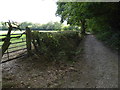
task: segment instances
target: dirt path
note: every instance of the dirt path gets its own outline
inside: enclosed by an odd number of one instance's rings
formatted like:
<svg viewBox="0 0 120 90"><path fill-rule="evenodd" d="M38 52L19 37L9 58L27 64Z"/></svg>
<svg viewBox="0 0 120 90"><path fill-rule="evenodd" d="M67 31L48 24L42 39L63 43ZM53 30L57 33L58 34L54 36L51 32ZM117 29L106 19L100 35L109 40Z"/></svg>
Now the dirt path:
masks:
<svg viewBox="0 0 120 90"><path fill-rule="evenodd" d="M113 88L118 87L118 56L117 52L113 52L102 44L100 41L96 40L96 38L92 35L88 35L90 36L87 36L85 43L85 57L84 55L86 62L87 68L85 70L87 74L82 75L86 77L89 75L89 78L92 78L90 79L88 79L88 81L90 85L89 85L90 87L94 86L100 88Z"/></svg>
<svg viewBox="0 0 120 90"><path fill-rule="evenodd" d="M3 79L4 87L17 87L22 88L20 87L44 88L69 88L117 88L118 86L118 56L116 52L113 52L105 46L92 35L87 35L84 41L80 43L84 44L83 45L78 47L78 51L81 51L83 48L83 52L82 54L78 54L74 59L75 59L74 63L70 64L72 63L69 64L65 62L58 63L50 62L43 62L45 61L41 59L43 58L36 57L28 58L21 60L15 60L2 64Z"/></svg>
<svg viewBox="0 0 120 90"><path fill-rule="evenodd" d="M67 79L66 77L66 83L65 83L60 87L81 88L117 88L118 86L118 57L117 53L113 52L106 47L92 35L88 35L85 39L83 43L84 51L83 57L82 61L80 58L79 64L77 61L78 64L76 64L76 69L77 71L73 73L71 72L67 73L68 75Z"/></svg>

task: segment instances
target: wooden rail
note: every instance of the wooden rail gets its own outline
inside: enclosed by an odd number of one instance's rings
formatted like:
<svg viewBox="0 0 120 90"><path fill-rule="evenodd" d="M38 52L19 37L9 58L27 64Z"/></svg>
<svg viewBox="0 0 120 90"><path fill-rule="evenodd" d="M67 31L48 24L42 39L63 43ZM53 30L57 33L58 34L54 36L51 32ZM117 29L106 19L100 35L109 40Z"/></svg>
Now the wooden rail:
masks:
<svg viewBox="0 0 120 90"><path fill-rule="evenodd" d="M15 42L11 44L16 44L25 42L27 41L19 41L21 42Z"/></svg>
<svg viewBox="0 0 120 90"><path fill-rule="evenodd" d="M15 59L19 59L23 57L23 56L27 56L27 50L24 50L23 53L17 53L15 57L15 54L11 53L9 60L7 54L3 54L5 55L2 59L1 63L4 63Z"/></svg>
<svg viewBox="0 0 120 90"><path fill-rule="evenodd" d="M4 54L16 52L18 51L28 49L26 48L22 48L20 49L15 50L8 52L4 53Z"/></svg>
<svg viewBox="0 0 120 90"><path fill-rule="evenodd" d="M18 33L20 34L10 34L13 35L21 35L23 33ZM6 34L1 34L3 35L0 35L1 36L6 36Z"/></svg>
<svg viewBox="0 0 120 90"><path fill-rule="evenodd" d="M11 36L10 39L16 38L16 39L20 38L23 34L26 34L24 33L20 34L10 34L13 35L19 35L17 36ZM0 41L5 41L6 37L2 38L0 38ZM3 35L1 36L5 36L7 35Z"/></svg>
<svg viewBox="0 0 120 90"><path fill-rule="evenodd" d="M15 60L13 59L18 59L19 57L19 59L24 57L28 55L26 54L22 54L18 56L4 61L0 62L0 64L10 61ZM24 53L25 53L25 52L24 51Z"/></svg>
<svg viewBox="0 0 120 90"><path fill-rule="evenodd" d="M8 48L9 50L15 48L25 46L27 45L18 45L20 46L16 46Z"/></svg>
<svg viewBox="0 0 120 90"><path fill-rule="evenodd" d="M22 41L27 39L25 38L18 38L23 40ZM16 40L14 39L10 40L12 41Z"/></svg>
<svg viewBox="0 0 120 90"><path fill-rule="evenodd" d="M14 36L11 37L12 39L13 37L13 39L10 40L14 42L10 44L11 45L4 54L5 56L4 55L2 59L5 60L6 59L8 60L6 61L2 61L5 62L10 61L14 59L18 58L20 57L10 58L15 56L12 56L16 54L15 52L18 52L22 50L27 50L26 46L25 48L26 44L25 41L26 43L26 38L16 38L14 39L14 37ZM26 33L24 32L25 33L14 34L10 34L13 35L17 35L19 36ZM4 42L2 41L1 40L5 39L5 37L4 37L4 38L0 38L0 41L0 42ZM20 40L15 42L13 41L17 39L18 39ZM6 36L6 34L2 34L4 35L0 35L0 36ZM1 48L3 46L1 45L0 45ZM22 45L18 45L21 43ZM15 36L15 37L18 37L16 36ZM22 44L23 42L24 44ZM16 44L16 45L15 46L15 44ZM12 47L12 45L13 45L13 46ZM12 49L13 49L13 50L12 51ZM12 53L13 53L13 54L12 55ZM7 58L8 58L9 59L7 59Z"/></svg>

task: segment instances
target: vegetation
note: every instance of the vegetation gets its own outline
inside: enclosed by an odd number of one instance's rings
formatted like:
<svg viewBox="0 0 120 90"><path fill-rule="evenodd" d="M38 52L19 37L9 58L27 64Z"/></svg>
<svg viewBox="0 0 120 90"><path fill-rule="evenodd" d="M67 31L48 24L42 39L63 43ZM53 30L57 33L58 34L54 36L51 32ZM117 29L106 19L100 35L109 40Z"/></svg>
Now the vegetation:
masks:
<svg viewBox="0 0 120 90"><path fill-rule="evenodd" d="M104 41L108 44L114 48L119 49L120 47L120 41L118 40L120 33L120 19L119 14L120 16L120 12L119 8L120 4L116 2L111 2L107 3L103 2L71 2L57 2L58 7L57 8L56 15L61 17L61 22L67 21L67 23L71 25L80 26L83 34L84 34L86 30L89 31L90 31L96 35L99 39Z"/></svg>
<svg viewBox="0 0 120 90"><path fill-rule="evenodd" d="M26 47L25 44L26 46L26 42L21 43L17 43L15 42L19 42L26 41L26 35L24 35L18 39L14 38L13 38L9 41L12 43L16 43L17 44L10 44L10 47L9 45L8 51L11 51L24 48ZM0 49L1 47L4 42L0 41ZM17 35L11 35L11 37L14 37L19 36ZM4 38L4 36L0 36L0 40L2 38ZM16 48L12 48L11 47L17 47ZM22 47L19 47L16 46L20 46ZM25 45L23 46L20 45ZM10 50L9 48L11 48Z"/></svg>
<svg viewBox="0 0 120 90"><path fill-rule="evenodd" d="M97 36L98 39L102 40L107 44L112 47L116 49L119 49L120 47L120 42L118 38L119 38L120 34L120 29L119 31L120 25L120 20L119 13L120 15L119 8L119 3L114 3L92 2L94 3L86 2L57 2L57 8L56 15L61 17L61 23L55 22L50 22L46 24L35 24L28 22L24 22L20 23L19 27L16 27L12 26L10 22L8 22L9 30L16 29L20 29L18 28L24 29L29 26L32 30L36 29L38 30L42 29L43 30L56 30L63 31L68 30L72 30L74 31L72 32L68 32L50 33L46 33L36 32L36 31L32 33L33 38L32 43L33 41L33 45L36 51L42 54L44 54L45 57L53 57L55 60L62 51L62 55L64 53L65 55L72 56L72 52L74 52L76 45L78 45L79 39L78 32L73 30L79 30L80 30L82 35L85 35L87 30L88 31L89 31ZM5 48L6 49L2 51L4 52L10 44L10 33L8 33L8 41L5 42L8 43L9 41L9 44L4 44ZM5 29L6 29L6 25L2 22L1 23L0 28ZM67 21L68 26L64 26L62 23L65 21ZM70 50L73 49L74 49L74 50Z"/></svg>
<svg viewBox="0 0 120 90"><path fill-rule="evenodd" d="M45 33L37 31L34 31L34 29L31 36L33 45L35 49L38 53L38 54L42 55L47 59L53 60L57 60L63 57L65 57L65 61L67 59L73 59L71 58L74 54L75 55L77 45L78 45L81 38L81 36L79 36L80 32L78 31L62 31L55 33L51 32L50 34L49 32ZM21 28L15 27L14 27L15 25L9 21L9 22L6 23L11 25L8 25L8 30L9 28L8 33L10 30L9 37L9 44L10 42L9 46L6 47L4 51L2 49L3 53L2 51L3 55L7 49L10 51L14 51L15 50L19 48L19 50L20 49L24 48L26 43L31 43L31 41L24 43L26 42L15 44L14 45L10 43L14 43L17 42L22 41L22 38L25 38L25 35L11 35L11 31L15 29L20 29L21 31L22 25L21 23L19 26ZM79 29L78 27L71 26L67 26L62 29L67 30L74 30L78 28ZM0 44L2 47L7 45L4 44L7 37L3 36L1 36L2 42L0 42ZM11 47L15 47L17 46L18 48L12 48ZM27 24L26 27L30 25L28 24ZM24 25L23 28L25 27ZM7 41L6 43L8 43ZM18 47L19 45L20 47ZM9 48L10 48L11 48L10 50Z"/></svg>
<svg viewBox="0 0 120 90"><path fill-rule="evenodd" d="M85 43L84 44L84 48L81 44L81 47L77 48L82 38L86 35L86 31L89 31L97 36L97 38L103 41L107 44L116 49L120 49L120 40L118 39L120 35L120 18L119 3L103 3L99 2L95 3L81 2L57 2L58 7L57 8L56 15L61 17L61 24L57 22L50 22L46 24L35 24L27 22L23 22L18 25L15 23L10 21L5 23L1 22L0 29L3 30L8 30L6 37L5 37L0 36L0 38L3 42L1 43L0 41L0 44L2 48L2 57L7 49L8 50L9 47L19 46L16 44L11 46L11 43L18 42L21 38L25 38L26 36L26 42L24 43L18 44L20 45L26 44L28 52L28 55L35 55L32 57L22 58L23 60L16 62L15 60L15 69L14 67L14 62L10 65L13 65L11 68L9 64L3 65L4 68L3 73L10 73L8 75L4 74L3 81L3 88L26 87L30 86L37 87L61 87L62 85L63 84L68 83L64 86L70 86L72 82L74 86L80 86L76 83L85 79L85 82L80 85L85 84L85 86L83 85L85 87L91 87L92 83L90 86L88 81L85 77L90 75L90 76L98 76L100 75L95 72L101 73L100 71L102 71L102 77L106 75L107 75L105 71L107 70L106 67L102 68L101 67L106 65L109 69L110 63L114 63L112 60L116 61L117 60L113 58L111 59L112 56L108 58L109 54L106 56L106 53L110 50L106 50L103 47L102 50L98 49L104 46L101 46L97 48L91 48L95 50L92 52L90 48L93 47L94 42L90 43L89 42L94 39L87 39ZM25 29L26 27L26 35L11 35L11 31L14 30L18 30ZM65 60L69 61L76 60L72 58L77 58L75 59L80 60L68 66L66 63L62 62L62 60L65 61ZM59 30L56 32L40 32L36 30ZM62 23L62 22L66 21L70 25L66 26L65 27ZM107 60L111 62L107 65L107 61L102 62L103 60ZM80 57L80 53L83 52L84 49L83 57ZM82 76L85 75L82 80L77 76ZM109 74L112 70L112 68L110 68L107 73ZM89 73L92 69L96 71ZM89 77L94 79L95 80L97 79L94 77ZM51 63L51 61L55 61L55 63ZM117 68L114 64L113 68ZM39 82L43 81L43 84L39 83ZM116 79L116 77L113 77L113 80ZM100 51L100 53L95 54L97 53L96 52ZM67 83L66 80L71 81ZM14 73L11 73L13 69ZM58 82L62 79L64 79L62 81ZM92 85L96 88L98 87L96 86ZM106 52L104 53L103 48ZM23 71L21 72L19 74L19 71ZM97 75L92 75L90 74L95 74ZM111 53L110 53L111 56L113 54ZM88 44L90 45L88 48ZM91 61L95 61L95 63L93 62ZM97 67L99 71L98 71L97 71ZM87 68L85 67L90 66ZM71 79L69 78L74 77ZM7 23L8 27L6 25ZM81 65L81 67L78 66ZM24 73L27 72L27 74ZM116 72L115 75L117 75ZM2 40L1 37L3 38ZM91 52L93 53L88 53ZM83 73L86 72L85 74ZM66 76L69 75L68 77Z"/></svg>
<svg viewBox="0 0 120 90"><path fill-rule="evenodd" d="M66 26L58 22L49 22L45 24L41 24L28 22L23 22L19 24L21 29L24 30L25 30L26 27L30 27L30 29L35 30L55 30L60 31L63 30L61 31L66 30L80 30L80 27L76 26L72 26L68 25ZM1 22L0 25L0 30L8 30L8 27L3 23L5 22Z"/></svg>
<svg viewBox="0 0 120 90"><path fill-rule="evenodd" d="M46 58L48 60L60 60L58 59L63 60L61 59L65 60L69 60L73 58L72 57L75 55L76 49L81 39L80 34L79 36L79 32L75 31L66 31L54 33L47 33L39 32L35 31L37 32L32 32L32 41L35 51L39 53L37 54L40 54Z"/></svg>
<svg viewBox="0 0 120 90"><path fill-rule="evenodd" d="M37 24L36 22L36 24L28 22L22 22L21 24L21 28L24 29L26 29L24 28L28 26L32 29L43 30L61 30L61 28L62 24L57 22L49 22L45 24Z"/></svg>
<svg viewBox="0 0 120 90"><path fill-rule="evenodd" d="M8 21L10 22L6 22L4 23L6 27L7 25L8 27L8 31L4 39L3 37L1 40L4 41L1 47L2 49L2 57L6 51L6 49L7 51L11 43L11 41L13 38L16 39L14 38L19 39L21 36L22 38L23 33L20 35L15 37L11 37L11 34L12 30L20 30L21 32L21 30L18 24L14 22Z"/></svg>

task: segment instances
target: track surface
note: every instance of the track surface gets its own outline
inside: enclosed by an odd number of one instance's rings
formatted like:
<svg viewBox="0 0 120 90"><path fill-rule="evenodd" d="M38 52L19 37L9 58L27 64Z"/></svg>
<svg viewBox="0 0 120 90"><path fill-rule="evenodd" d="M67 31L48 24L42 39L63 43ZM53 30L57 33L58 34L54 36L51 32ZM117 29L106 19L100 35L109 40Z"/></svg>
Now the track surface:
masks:
<svg viewBox="0 0 120 90"><path fill-rule="evenodd" d="M73 73L72 72L68 73L69 78L66 78L66 83L61 87L67 87L76 88L74 87L81 88L117 88L118 86L118 56L117 52L114 52L110 50L110 49L105 46L92 35L87 35L84 41L83 42L83 46L84 50L83 59L79 61L78 65L76 66L77 72Z"/></svg>

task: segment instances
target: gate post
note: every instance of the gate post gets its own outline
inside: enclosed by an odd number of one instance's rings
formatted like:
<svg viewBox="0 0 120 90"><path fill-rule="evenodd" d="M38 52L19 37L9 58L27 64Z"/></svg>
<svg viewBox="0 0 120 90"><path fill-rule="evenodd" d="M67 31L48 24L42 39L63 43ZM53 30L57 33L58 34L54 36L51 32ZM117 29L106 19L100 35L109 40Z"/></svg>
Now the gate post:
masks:
<svg viewBox="0 0 120 90"><path fill-rule="evenodd" d="M30 28L26 27L26 43L28 55L32 54L31 53L31 32Z"/></svg>

